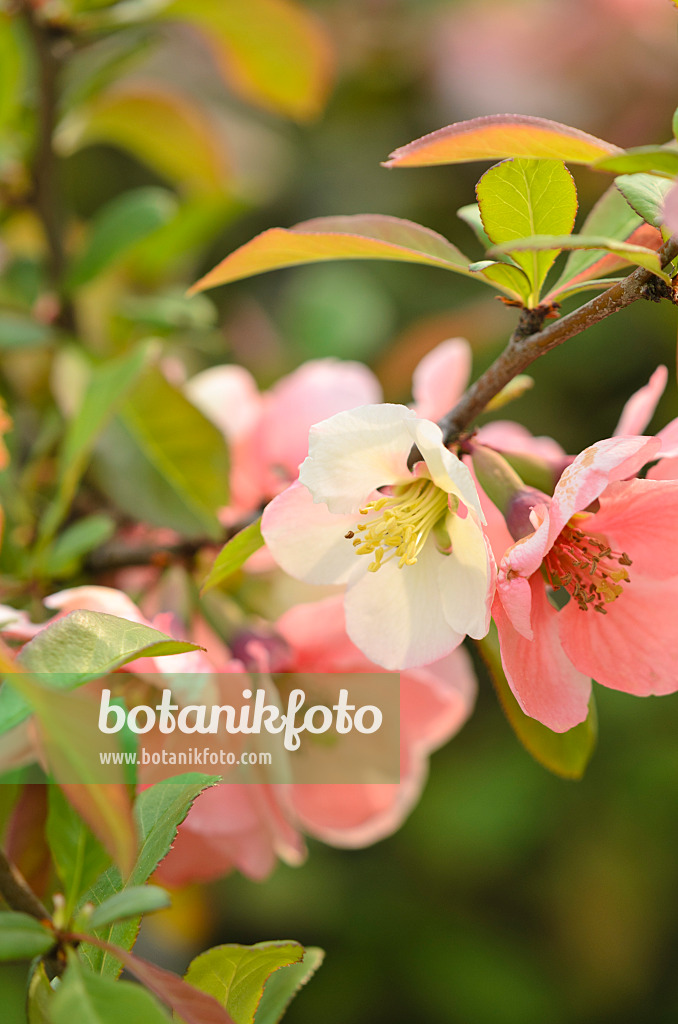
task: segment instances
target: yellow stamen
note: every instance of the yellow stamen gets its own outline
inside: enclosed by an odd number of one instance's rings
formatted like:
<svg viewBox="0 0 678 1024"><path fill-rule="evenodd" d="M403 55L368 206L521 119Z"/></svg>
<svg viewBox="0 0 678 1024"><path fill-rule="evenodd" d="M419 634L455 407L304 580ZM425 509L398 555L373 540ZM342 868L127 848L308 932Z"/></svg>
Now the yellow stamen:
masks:
<svg viewBox="0 0 678 1024"><path fill-rule="evenodd" d="M613 602L623 594L623 584L631 580L625 567L631 565L632 561L626 553L612 551L605 538L598 534L590 534L581 528L589 516L585 513L579 513L572 518L559 535L544 561L544 576L553 589L565 589L577 602L581 610L587 611L590 605L598 613L607 614L605 605Z"/></svg>
<svg viewBox="0 0 678 1024"><path fill-rule="evenodd" d="M422 477L408 484L396 488L394 494L382 497L360 509L360 514L369 518L363 523L357 523L356 530L347 532L347 539L351 539L358 555L368 554L373 555L373 560L368 567L368 571L375 572L391 558L398 558L398 568L416 564L417 558L432 528L444 518L449 510L455 512L459 501L435 485L430 479Z"/></svg>

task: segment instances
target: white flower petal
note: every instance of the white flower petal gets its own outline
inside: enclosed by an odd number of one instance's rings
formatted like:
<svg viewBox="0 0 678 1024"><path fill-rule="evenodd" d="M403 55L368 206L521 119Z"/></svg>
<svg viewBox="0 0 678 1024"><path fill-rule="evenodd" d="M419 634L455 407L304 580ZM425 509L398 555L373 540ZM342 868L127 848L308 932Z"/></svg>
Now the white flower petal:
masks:
<svg viewBox="0 0 678 1024"><path fill-rule="evenodd" d="M331 514L325 505L314 502L308 490L297 481L275 498L265 509L262 518L261 529L268 548L278 565L292 577L314 584L345 584L352 572L367 571L367 559L357 555L350 539L346 539L345 534L355 526L355 516Z"/></svg>
<svg viewBox="0 0 678 1024"><path fill-rule="evenodd" d="M438 567L438 576L443 614L451 627L458 632L479 639L487 634L490 622L491 590L493 570L492 557L482 529L469 513L464 519L457 515L448 517L447 529L452 543L452 552L447 556L441 556Z"/></svg>
<svg viewBox="0 0 678 1024"><path fill-rule="evenodd" d="M438 487L461 498L468 507L476 511L481 521L485 522L476 487L469 469L453 454L446 449L442 442L442 432L436 424L426 420L418 420L409 424L413 443L416 444L428 468L431 478Z"/></svg>
<svg viewBox="0 0 678 1024"><path fill-rule="evenodd" d="M312 427L309 436L309 455L300 468L299 479L310 491L315 501L323 501L333 513L357 512L378 487L408 480L411 476L407 466L407 460L412 443L412 435L406 424L417 417L415 413L404 406L385 404L365 406L340 413Z"/></svg>
<svg viewBox="0 0 678 1024"><path fill-rule="evenodd" d="M372 661L392 671L427 664L445 656L462 642L463 634L452 629L442 611L436 564L442 557L433 544L425 544L416 564L399 569L397 559L391 560L374 573L367 572L364 576L349 584L345 599L346 625L349 637Z"/></svg>

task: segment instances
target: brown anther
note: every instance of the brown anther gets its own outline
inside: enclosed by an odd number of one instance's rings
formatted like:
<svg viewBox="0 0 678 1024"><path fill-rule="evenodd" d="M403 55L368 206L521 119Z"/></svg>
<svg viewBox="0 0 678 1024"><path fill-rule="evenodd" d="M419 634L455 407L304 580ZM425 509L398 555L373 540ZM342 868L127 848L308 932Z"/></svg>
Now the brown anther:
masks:
<svg viewBox="0 0 678 1024"><path fill-rule="evenodd" d="M626 553L622 551L622 553L618 560L621 565L629 566L633 564L632 561Z"/></svg>
<svg viewBox="0 0 678 1024"><path fill-rule="evenodd" d="M605 615L607 614L607 610L601 605L594 605L594 610L600 613Z"/></svg>
<svg viewBox="0 0 678 1024"><path fill-rule="evenodd" d="M345 535L345 539L351 539L355 536L354 531L349 530Z"/></svg>

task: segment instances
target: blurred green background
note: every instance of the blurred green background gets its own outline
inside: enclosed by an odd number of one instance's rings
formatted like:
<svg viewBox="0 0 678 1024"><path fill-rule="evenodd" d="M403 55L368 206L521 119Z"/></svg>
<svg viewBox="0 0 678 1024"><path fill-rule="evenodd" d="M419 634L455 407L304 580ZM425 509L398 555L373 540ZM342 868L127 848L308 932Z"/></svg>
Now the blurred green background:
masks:
<svg viewBox="0 0 678 1024"><path fill-rule="evenodd" d="M310 357L330 355L363 360L376 369L389 400L407 400L412 370L423 354L446 337L465 335L473 347L475 375L496 355L515 323L515 314L474 284L432 268L373 263L331 264L267 275L220 289L173 324L166 305L228 252L265 228L328 214L378 212L413 219L441 232L470 254L481 255L470 231L454 212L473 200L479 165L388 172L379 166L393 148L449 122L486 113L517 112L559 119L624 146L666 141L678 97L677 14L666 0L322 0L305 4L326 22L338 68L324 112L308 123L295 124L227 92L189 33L164 31L147 51L142 31L120 49L130 62L132 80L181 83L195 103L217 119L234 173L224 185L218 231L197 232L175 259L163 254L162 238L83 295L80 320L93 352L107 355L154 330L189 373L229 360L249 367L263 387ZM262 885L233 876L210 888L188 891L173 914L147 922L138 951L179 970L208 942L249 942L283 936L326 948L326 963L287 1013L290 1024L393 1024L422 1020L444 1024L667 1024L678 1019L678 798L678 697L641 700L599 689L600 744L584 781L575 784L552 777L518 747L480 666L481 692L477 711L460 736L432 758L430 781L420 804L399 834L365 851L338 851L311 842L308 864L298 870L282 866ZM537 386L507 413L573 452L613 431L623 403L661 361L670 366L670 382L653 424L656 428L678 414L675 375L676 313L668 304L633 306L559 349L531 368ZM170 186L188 204L186 186L152 168L130 149L99 142L65 149L58 174L75 231L105 203L133 186ZM15 458L39 435L40 415L52 401L55 348L37 340L3 349L2 389L16 405L24 403L12 441ZM7 207L2 299L12 313L40 289L31 278L34 241L20 214ZM2 969L0 1018L4 1024L23 1021L21 973ZM609 184L609 177L576 169L582 214ZM69 62L69 87L75 91L87 79L81 53Z"/></svg>

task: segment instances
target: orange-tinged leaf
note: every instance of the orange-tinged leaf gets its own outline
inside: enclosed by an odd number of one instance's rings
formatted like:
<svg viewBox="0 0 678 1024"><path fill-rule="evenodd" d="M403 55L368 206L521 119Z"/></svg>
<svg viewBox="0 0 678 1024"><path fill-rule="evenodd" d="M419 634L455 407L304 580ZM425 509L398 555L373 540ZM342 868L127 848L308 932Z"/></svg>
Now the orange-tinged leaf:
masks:
<svg viewBox="0 0 678 1024"><path fill-rule="evenodd" d="M279 268L339 259L374 259L421 263L467 274L469 261L454 245L438 233L413 222L384 215L355 215L319 218L301 223L290 229L276 228L268 229L229 255L190 289L192 293Z"/></svg>
<svg viewBox="0 0 678 1024"><path fill-rule="evenodd" d="M444 127L395 150L385 163L386 167L424 166L484 160L497 160L514 157L557 159L572 163L589 164L603 157L623 152L619 147L574 128L539 117L506 114L481 117Z"/></svg>
<svg viewBox="0 0 678 1024"><path fill-rule="evenodd" d="M600 279L630 264L622 255L607 253L579 273L565 281L561 281L543 300L545 302L562 298L563 294L582 290L585 284ZM661 232L651 225L643 223L632 232L626 239L629 243L658 251L663 243ZM601 280L598 287L607 287ZM611 280L607 283L612 284Z"/></svg>
<svg viewBox="0 0 678 1024"><path fill-rule="evenodd" d="M220 142L216 126L202 109L185 96L159 85L136 83L128 86L118 86L100 95L80 113L73 135L65 129L61 141L62 147L70 151L94 142L106 142L128 150L162 176L192 194L223 192L224 184L230 177L226 155Z"/></svg>
<svg viewBox="0 0 678 1024"><path fill-rule="evenodd" d="M176 0L161 12L161 16L187 21L201 31L226 82L246 100L301 121L314 117L322 110L332 77L333 59L328 33L314 14L291 0L194 0Z"/></svg>

